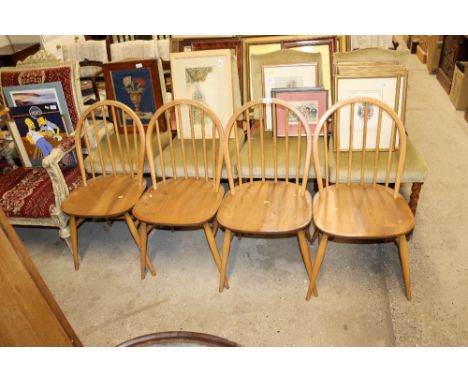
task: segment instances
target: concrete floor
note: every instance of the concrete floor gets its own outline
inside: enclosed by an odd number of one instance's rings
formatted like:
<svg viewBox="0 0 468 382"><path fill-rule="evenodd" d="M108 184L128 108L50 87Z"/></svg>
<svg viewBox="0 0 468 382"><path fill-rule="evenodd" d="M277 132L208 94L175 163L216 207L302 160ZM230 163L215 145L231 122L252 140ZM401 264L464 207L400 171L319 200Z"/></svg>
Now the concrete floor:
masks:
<svg viewBox="0 0 468 382"><path fill-rule="evenodd" d="M465 174L468 161L468 124L464 121L462 112L455 111L446 94L434 76L429 75L425 66L412 54L410 65L406 127L411 138L428 163L429 173L421 193L414 235L409 244L413 295L412 303L405 299L397 249L394 244L347 244L330 242L318 282L320 296L306 303L307 277L295 237L275 239L251 238L234 239L229 269L230 289L218 294L218 273L212 259L202 230L178 231L154 230L149 239L149 254L158 272L157 277L147 276L144 281L140 281L138 252L124 223L118 221L110 228L104 223L85 223L79 230L79 247L82 258L80 271L74 272L71 254L53 229L17 228L40 272L83 343L88 346L111 346L133 337L152 332L179 330L203 332L220 336L247 346L445 346L468 345L468 243L464 238L468 224L468 203L463 196L468 184ZM221 248L223 232L219 231L216 239ZM317 243L310 250L315 254Z"/></svg>

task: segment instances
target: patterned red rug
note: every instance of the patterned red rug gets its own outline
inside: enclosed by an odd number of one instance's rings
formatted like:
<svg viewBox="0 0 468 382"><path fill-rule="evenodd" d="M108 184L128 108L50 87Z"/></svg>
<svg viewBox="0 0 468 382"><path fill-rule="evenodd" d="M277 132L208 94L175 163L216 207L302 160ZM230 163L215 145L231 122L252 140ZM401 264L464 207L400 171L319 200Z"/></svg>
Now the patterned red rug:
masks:
<svg viewBox="0 0 468 382"><path fill-rule="evenodd" d="M42 168L24 168L20 167L0 176L0 205L7 216L12 217L39 218L46 218L51 216L50 212L55 203L51 180L46 170ZM61 169L70 192L81 184L81 175L78 167L69 167Z"/></svg>

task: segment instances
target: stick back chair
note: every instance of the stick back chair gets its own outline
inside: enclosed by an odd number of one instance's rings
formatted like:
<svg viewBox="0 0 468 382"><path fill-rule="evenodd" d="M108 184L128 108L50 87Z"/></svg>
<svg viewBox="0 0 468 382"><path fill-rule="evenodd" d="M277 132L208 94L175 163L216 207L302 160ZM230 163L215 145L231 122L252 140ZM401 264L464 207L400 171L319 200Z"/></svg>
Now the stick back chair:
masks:
<svg viewBox="0 0 468 382"><path fill-rule="evenodd" d="M86 109L80 118L75 131L76 141L76 149L83 185L72 192L62 204L63 211L69 215L73 255L75 270L79 268L77 228L84 220L92 218L99 218L108 220L123 217L126 221L130 231L138 246L140 245L137 225L131 215L131 210L146 188L146 182L143 178L143 167L145 152L145 136L142 124L138 116L128 106L116 101L107 100L95 103ZM124 128L124 134L119 134L114 131L113 124L104 119L104 128L99 129L97 121L98 115L104 116L109 115L115 123L118 118ZM85 154L89 159L91 170L89 174L85 171ZM99 168L95 168L93 155L97 155L99 159ZM146 259L149 267L154 274L150 260ZM112 145L112 140L116 140L117 145ZM102 155L105 148L108 155Z"/></svg>
<svg viewBox="0 0 468 382"><path fill-rule="evenodd" d="M222 256L222 264L219 291L223 292L233 231L237 233L276 235L290 233L297 234L301 252L309 278L312 271L312 264L307 240L308 228L312 218L312 198L306 188L308 179L312 144L309 127L302 114L289 103L275 98L265 98L248 102L236 111L230 119L225 131L224 151L230 191L223 200L217 215L218 223L225 228ZM265 113L270 109L275 117L280 108L285 110L285 135L280 146L276 134L276 123L273 123L272 142L271 146L274 166L274 175L273 180L266 179L265 159L267 155L265 141ZM248 149L248 165L242 162L239 143L236 138L236 146L235 167L231 163L230 155L226 155L229 134L239 120L248 125L252 115L260 116L258 137L253 138L250 128L246 126L247 139L243 147ZM300 134L293 142L298 146L296 150L294 181L290 181L288 150L291 150L288 119L290 114L298 119L298 130L305 133L305 137ZM261 180L254 181L253 163L257 154L261 156ZM301 161L301 145L306 145L306 154ZM237 174L237 184L235 186L233 172ZM286 159L281 162L277 159L281 156Z"/></svg>
<svg viewBox="0 0 468 382"><path fill-rule="evenodd" d="M187 226L203 226L214 261L219 272L221 268L221 261L215 239L217 226L209 224L215 216L224 195L224 190L220 185L223 155L223 148L222 144L223 132L222 124L214 112L202 103L192 100L182 99L172 101L159 108L150 121L146 132L146 147L152 182L152 187L147 190L133 209L134 216L141 221L140 228L141 277L145 278L145 262L148 233L156 226L182 227ZM161 142L160 123L169 120L174 117L179 136L169 140L168 146L164 149ZM157 135L156 141L152 135Z"/></svg>
<svg viewBox="0 0 468 382"><path fill-rule="evenodd" d="M407 240L405 235L413 229L415 223L413 214L399 191L406 151L406 137L404 125L395 112L386 104L376 99L364 97L356 97L338 102L323 115L316 127L313 140L313 157L319 192L314 196L313 207L313 218L316 229L321 235L308 292L306 298L310 299L325 253L329 237L340 237L352 239L396 239L399 251L407 299L411 300L411 294ZM333 117L336 149L325 150L321 159L318 154L319 131L327 128L329 117ZM385 154L387 162L386 167L385 184L377 184L379 159L380 154ZM358 155L361 162L359 179L353 178L351 172L356 169L353 165L353 154ZM331 185L328 162L333 155L336 163L334 178L337 183ZM349 115L349 125L340 132L340 117L344 118ZM389 140L384 142L383 127L391 130ZM349 138L346 150L340 150L340 140ZM365 160L367 151L372 151L373 163ZM320 164L322 158L325 163L325 173L322 179ZM393 155L398 155L396 171L393 167L396 162L391 160ZM340 156L347 161L347 166L340 166ZM359 150L354 148L358 139L362 141ZM355 120L362 120L362 126L355 126ZM368 121L372 118L376 123L370 127ZM349 127L349 134L339 137L344 131L348 132ZM339 174L344 170L347 174ZM324 134L323 139L329 139Z"/></svg>

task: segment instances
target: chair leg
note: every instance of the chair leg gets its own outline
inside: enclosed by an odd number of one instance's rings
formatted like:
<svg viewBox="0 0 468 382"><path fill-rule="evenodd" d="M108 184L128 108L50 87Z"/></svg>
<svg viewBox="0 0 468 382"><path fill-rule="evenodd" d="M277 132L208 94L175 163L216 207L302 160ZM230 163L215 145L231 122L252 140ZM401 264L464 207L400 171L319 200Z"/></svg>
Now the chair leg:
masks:
<svg viewBox="0 0 468 382"><path fill-rule="evenodd" d="M319 231L315 226L314 231L314 232L310 240L311 244L313 244L318 238L319 240Z"/></svg>
<svg viewBox="0 0 468 382"><path fill-rule="evenodd" d="M217 232L219 227L219 224L217 220L216 215L213 221L212 228L214 237L216 237Z"/></svg>
<svg viewBox="0 0 468 382"><path fill-rule="evenodd" d="M70 215L69 219L70 233L72 245L72 250L74 263L74 267L76 271L79 269L79 259L78 248L77 227L76 220L75 216Z"/></svg>
<svg viewBox="0 0 468 382"><path fill-rule="evenodd" d="M214 234L209 223L205 223L203 226L208 243L215 263L219 272L221 272L221 258L219 254L218 248L216 243ZM227 278L225 279L225 283L224 285L226 289L229 289L229 284Z"/></svg>
<svg viewBox="0 0 468 382"><path fill-rule="evenodd" d="M322 238L319 243L319 247L318 247L314 265L313 267L312 274L309 286L306 297L306 300L309 300L313 291L314 287L316 283L317 276L320 270L321 265L324 257L328 241L328 235L324 233L323 232Z"/></svg>
<svg viewBox="0 0 468 382"><path fill-rule="evenodd" d="M310 283L313 267L310 256L310 252L306 237L307 236L308 228L304 229L306 230L299 231L297 235L299 243L301 255L302 255ZM318 296L318 294L315 284L313 287L313 292L315 296Z"/></svg>
<svg viewBox="0 0 468 382"><path fill-rule="evenodd" d="M226 277L226 273L229 255L230 255L230 249L232 234L231 230L227 229L225 231L223 242L222 259L220 277L219 290L220 294L223 291L225 283Z"/></svg>
<svg viewBox="0 0 468 382"><path fill-rule="evenodd" d="M140 252L140 267L141 277L142 281L145 278L146 264L148 264L148 268L154 277L156 274L154 267L147 255L147 239L148 235L147 230L147 224L141 221L139 229L139 234L140 238L139 240L140 244L139 248Z"/></svg>
<svg viewBox="0 0 468 382"><path fill-rule="evenodd" d="M410 277L409 260L407 244L407 240L405 235L403 235L398 238L399 253L404 282L405 286L406 296L408 301L411 301L411 284Z"/></svg>
<svg viewBox="0 0 468 382"><path fill-rule="evenodd" d="M140 229L140 234L139 234L134 222L130 215L127 212L124 216L128 226L131 234L135 241L137 246L140 250L140 255L141 253L141 243L140 241L141 231ZM146 254L147 249L145 245L144 253L145 252L146 263L152 274L155 277L156 273L150 259L149 258ZM145 225L145 230L146 228L146 223ZM144 277L143 275L142 280ZM140 227L141 228L141 224Z"/></svg>
<svg viewBox="0 0 468 382"><path fill-rule="evenodd" d="M309 227L306 229L304 231L306 238L311 244L313 244L311 235L310 234L310 224Z"/></svg>

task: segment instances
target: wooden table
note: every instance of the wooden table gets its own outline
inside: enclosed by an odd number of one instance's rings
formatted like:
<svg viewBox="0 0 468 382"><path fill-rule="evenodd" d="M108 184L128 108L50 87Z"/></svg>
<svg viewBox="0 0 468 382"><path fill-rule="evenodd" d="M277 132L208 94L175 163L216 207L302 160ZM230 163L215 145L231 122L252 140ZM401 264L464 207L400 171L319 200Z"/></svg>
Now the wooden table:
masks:
<svg viewBox="0 0 468 382"><path fill-rule="evenodd" d="M41 48L39 42L34 44L23 44L11 45L0 48L0 67L5 66L16 66L17 62L23 60L29 56L35 53Z"/></svg>

